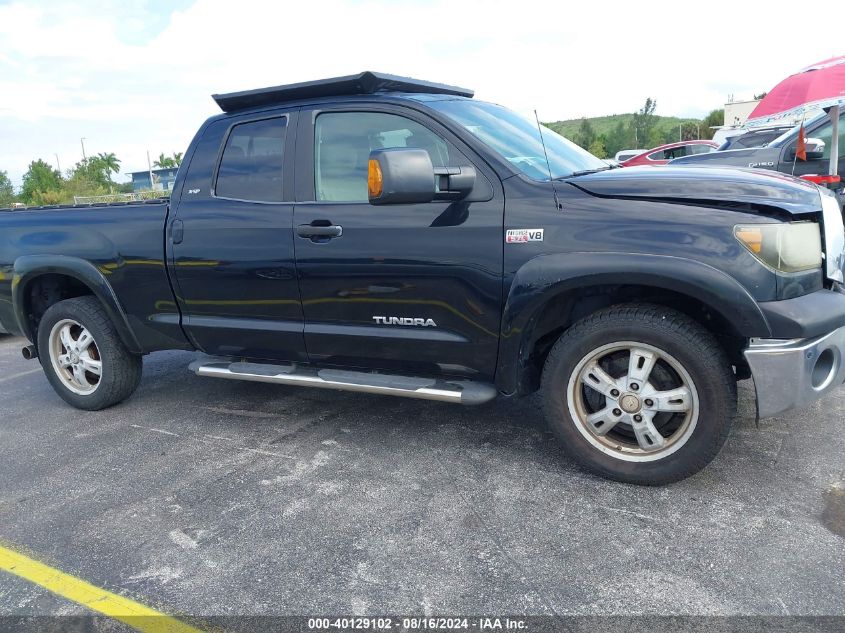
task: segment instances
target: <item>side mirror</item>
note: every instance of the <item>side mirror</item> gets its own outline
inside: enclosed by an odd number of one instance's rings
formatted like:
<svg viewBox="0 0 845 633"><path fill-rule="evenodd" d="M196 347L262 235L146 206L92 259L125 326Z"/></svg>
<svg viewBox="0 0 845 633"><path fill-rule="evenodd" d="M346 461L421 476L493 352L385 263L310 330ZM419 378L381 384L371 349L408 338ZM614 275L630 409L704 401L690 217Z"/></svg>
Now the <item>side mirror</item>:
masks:
<svg viewBox="0 0 845 633"><path fill-rule="evenodd" d="M368 192L369 202L374 205L405 204L414 204L430 202L434 200L459 200L469 195L475 184L476 172L473 166L434 168L428 153L425 149L409 148L374 149L370 154L368 164Z"/></svg>
<svg viewBox="0 0 845 633"><path fill-rule="evenodd" d="M436 192L434 169L428 152L424 149L404 148L375 149L369 154L368 169L368 195L370 203L375 205L426 203L433 200Z"/></svg>
<svg viewBox="0 0 845 633"><path fill-rule="evenodd" d="M825 144L823 140L816 138L807 138L805 143L807 159L820 159L824 158Z"/></svg>

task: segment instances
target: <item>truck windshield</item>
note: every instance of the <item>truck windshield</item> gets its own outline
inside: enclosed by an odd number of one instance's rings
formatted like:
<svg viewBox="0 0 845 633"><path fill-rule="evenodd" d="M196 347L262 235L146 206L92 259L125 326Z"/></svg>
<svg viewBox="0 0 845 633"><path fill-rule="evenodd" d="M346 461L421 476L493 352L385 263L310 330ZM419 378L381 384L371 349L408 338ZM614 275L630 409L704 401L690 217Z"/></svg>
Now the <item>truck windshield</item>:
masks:
<svg viewBox="0 0 845 633"><path fill-rule="evenodd" d="M564 178L577 173L607 169L608 164L548 128L542 128L549 165L547 165L540 136L536 122L499 105L469 100L429 101L428 105L451 118L506 159L512 165L528 177L540 181L548 181L551 175L553 179Z"/></svg>

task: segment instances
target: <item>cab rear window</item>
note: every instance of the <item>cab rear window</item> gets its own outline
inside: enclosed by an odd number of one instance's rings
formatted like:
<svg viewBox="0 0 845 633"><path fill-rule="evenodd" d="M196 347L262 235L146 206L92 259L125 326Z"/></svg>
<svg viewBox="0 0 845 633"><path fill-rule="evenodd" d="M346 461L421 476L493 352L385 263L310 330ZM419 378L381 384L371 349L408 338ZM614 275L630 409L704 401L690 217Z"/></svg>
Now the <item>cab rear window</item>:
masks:
<svg viewBox="0 0 845 633"><path fill-rule="evenodd" d="M277 202L282 200L282 179L284 148L287 119L282 116L270 119L241 123L233 127L226 141L216 180L215 193L217 197L260 202Z"/></svg>

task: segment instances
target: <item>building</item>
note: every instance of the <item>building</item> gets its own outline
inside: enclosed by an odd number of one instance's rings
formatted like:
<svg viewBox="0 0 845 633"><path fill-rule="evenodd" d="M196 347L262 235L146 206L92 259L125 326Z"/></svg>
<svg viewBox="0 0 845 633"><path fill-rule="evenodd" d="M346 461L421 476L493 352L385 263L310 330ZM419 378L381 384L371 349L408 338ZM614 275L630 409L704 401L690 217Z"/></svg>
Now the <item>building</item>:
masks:
<svg viewBox="0 0 845 633"><path fill-rule="evenodd" d="M724 126L729 127L739 127L744 125L751 113L760 101L758 98L757 100L737 101L732 101L724 104Z"/></svg>
<svg viewBox="0 0 845 633"><path fill-rule="evenodd" d="M157 169L134 172L128 174L131 178L134 192L156 190L171 192L179 168L166 168L164 169ZM152 174L153 182L150 182L150 174Z"/></svg>

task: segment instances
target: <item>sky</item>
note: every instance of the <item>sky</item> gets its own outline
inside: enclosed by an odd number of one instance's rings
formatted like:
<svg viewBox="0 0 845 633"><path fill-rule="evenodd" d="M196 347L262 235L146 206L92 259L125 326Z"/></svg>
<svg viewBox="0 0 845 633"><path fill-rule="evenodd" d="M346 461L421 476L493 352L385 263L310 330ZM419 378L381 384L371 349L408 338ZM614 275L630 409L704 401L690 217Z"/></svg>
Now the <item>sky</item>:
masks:
<svg viewBox="0 0 845 633"><path fill-rule="evenodd" d="M210 94L324 78L373 70L473 88L477 97L527 111L536 110L544 121L636 111L649 96L657 100L657 114L700 117L729 99L746 100L813 62L845 53L835 28L826 34L823 20L807 31L779 10L761 11L759 3L710 1L706 3L606 1L600 2L461 0L75 0L0 0L0 166L18 187L30 161L41 158L66 170L82 158L81 137L88 155L113 151L122 162L121 173L147 169L147 155L184 151L202 121L219 112Z"/></svg>

